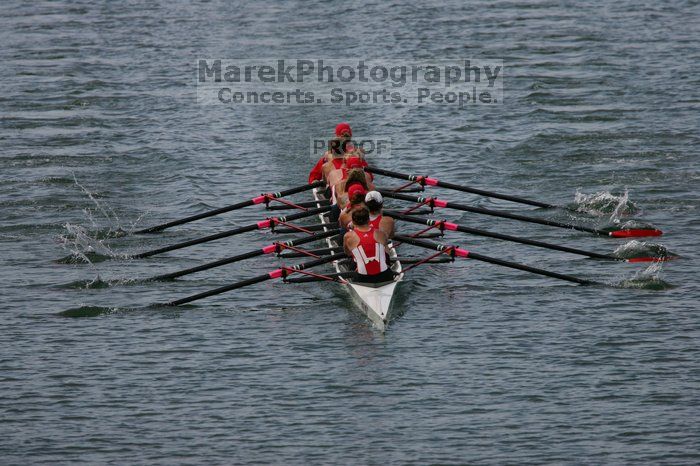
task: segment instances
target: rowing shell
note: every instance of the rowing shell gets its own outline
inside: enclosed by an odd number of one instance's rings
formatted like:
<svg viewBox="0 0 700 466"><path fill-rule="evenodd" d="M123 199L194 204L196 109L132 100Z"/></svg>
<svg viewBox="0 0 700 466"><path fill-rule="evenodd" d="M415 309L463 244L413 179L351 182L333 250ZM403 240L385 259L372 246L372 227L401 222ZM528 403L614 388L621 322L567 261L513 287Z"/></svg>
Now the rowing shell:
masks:
<svg viewBox="0 0 700 466"><path fill-rule="evenodd" d="M388 250L392 264L391 268L395 273L394 281L375 284L358 284L350 282L344 285L356 304L381 331L385 330L392 317L392 307L393 299L397 285L403 278L402 266L393 247ZM334 261L333 265L337 273L342 274L347 278L352 276L354 269L351 263L340 261ZM338 248L342 251L342 237L337 236L325 239L329 248ZM325 201L324 190L320 188L314 188L313 193L315 201ZM327 213L318 215L323 224L331 223ZM323 229L328 232L330 226Z"/></svg>

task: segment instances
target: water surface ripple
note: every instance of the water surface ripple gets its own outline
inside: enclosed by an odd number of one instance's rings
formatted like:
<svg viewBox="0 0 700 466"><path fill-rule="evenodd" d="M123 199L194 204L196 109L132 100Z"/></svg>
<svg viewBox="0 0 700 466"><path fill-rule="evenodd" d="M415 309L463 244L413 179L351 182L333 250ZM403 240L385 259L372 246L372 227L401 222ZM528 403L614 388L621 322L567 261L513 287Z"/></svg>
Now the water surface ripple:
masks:
<svg viewBox="0 0 700 466"><path fill-rule="evenodd" d="M697 2L580 1L367 3L359 2L121 2L5 0L0 7L3 77L0 81L0 289L3 324L0 360L0 462L7 464L127 463L248 464L274 463L697 464L700 460L697 248L699 221L700 16ZM393 155L380 165L565 205L593 193L627 194L637 210L632 215L667 231L657 242L683 257L653 272L670 285L661 290L577 287L473 261L415 269L397 297L404 314L383 335L372 328L333 284L286 285L268 282L178 309L146 307L271 270L278 262L267 256L172 282L127 282L257 248L277 238L262 231L145 260L57 261L79 249L94 259L137 252L259 220L265 211L252 208L148 237L109 238L115 231L143 227L302 182L309 168L308 137L331 133L336 121L351 121L356 133L392 137ZM505 104L496 108L302 106L236 109L196 105L194 64L198 57L387 58L401 60L488 58L505 60ZM609 263L482 238L450 235L446 240L479 252L610 283L633 278L646 265ZM625 242L473 215L445 212L447 218L472 226L608 253ZM443 198L524 212L524 207L440 190ZM92 318L68 319L57 313L84 306L95 311ZM530 214L572 221L568 213L539 211Z"/></svg>

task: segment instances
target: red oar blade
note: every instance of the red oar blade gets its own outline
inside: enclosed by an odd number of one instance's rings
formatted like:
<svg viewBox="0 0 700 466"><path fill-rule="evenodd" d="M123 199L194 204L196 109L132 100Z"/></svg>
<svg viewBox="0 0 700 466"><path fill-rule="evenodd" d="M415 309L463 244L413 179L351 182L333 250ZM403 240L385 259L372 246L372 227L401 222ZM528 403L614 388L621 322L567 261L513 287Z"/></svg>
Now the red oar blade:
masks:
<svg viewBox="0 0 700 466"><path fill-rule="evenodd" d="M664 262L677 259L680 257L676 255L669 255L671 256L642 257L638 257L634 258L626 259L627 262L632 263L657 262Z"/></svg>
<svg viewBox="0 0 700 466"><path fill-rule="evenodd" d="M627 229L617 230L609 232L609 237L622 238L649 237L655 237L662 236L663 232L657 229L650 229Z"/></svg>

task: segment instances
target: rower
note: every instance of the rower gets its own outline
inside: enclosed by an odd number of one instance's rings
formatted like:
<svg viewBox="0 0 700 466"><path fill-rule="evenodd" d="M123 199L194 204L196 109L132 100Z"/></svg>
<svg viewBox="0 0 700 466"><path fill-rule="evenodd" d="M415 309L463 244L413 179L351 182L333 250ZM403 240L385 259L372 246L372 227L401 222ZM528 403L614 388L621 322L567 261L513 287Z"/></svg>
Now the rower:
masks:
<svg viewBox="0 0 700 466"><path fill-rule="evenodd" d="M390 269L387 252L388 246L388 238L384 232L371 226L369 222L369 211L364 207L354 209L352 214L353 230L347 232L344 236L343 246L345 253L355 261L356 271L352 280L355 282L374 283L388 282L394 280L394 272Z"/></svg>
<svg viewBox="0 0 700 466"><path fill-rule="evenodd" d="M346 149L348 142L345 138L335 138L329 141L329 150L330 158L328 162L324 163L322 168L323 178L331 189L347 177L347 172L349 168L361 167L361 165L355 162L350 166L348 162L356 159L346 159Z"/></svg>
<svg viewBox="0 0 700 466"><path fill-rule="evenodd" d="M355 210L361 208L366 208L364 202L367 191L361 184L357 183L352 185L351 185L347 194L348 202L344 209L342 211L339 217L339 223L341 228L348 229L350 224L352 223L352 215Z"/></svg>
<svg viewBox="0 0 700 466"><path fill-rule="evenodd" d="M392 238L394 234L395 222L393 218L384 216L382 215L383 207L383 196L377 191L370 191L365 195L364 203L369 211L370 219L370 223L373 227L381 230L386 234L388 238Z"/></svg>
<svg viewBox="0 0 700 466"><path fill-rule="evenodd" d="M338 220L341 213L340 203L338 201L338 191L343 184L344 180L349 177L350 170L360 167L360 160L355 157L347 159L341 159L335 158L324 165L324 173L328 169L325 177L328 183L326 196L331 200L330 222L334 222ZM346 203L344 199L342 205ZM339 165L337 161L341 162Z"/></svg>
<svg viewBox="0 0 700 466"><path fill-rule="evenodd" d="M349 190L353 185L358 184L362 186L365 190L365 192L376 189L369 176L362 168L353 168L347 172L347 176L345 180L335 186L335 193L337 201L341 208L345 207L348 201L348 197L347 194Z"/></svg>
<svg viewBox="0 0 700 466"><path fill-rule="evenodd" d="M323 165L330 160L330 155L327 150L311 170L308 179L309 184L323 179ZM342 138L349 140L352 136L352 131L350 126L348 123L342 122L337 125L335 129L335 134L336 138ZM352 145L346 144L346 150L348 151L353 150Z"/></svg>

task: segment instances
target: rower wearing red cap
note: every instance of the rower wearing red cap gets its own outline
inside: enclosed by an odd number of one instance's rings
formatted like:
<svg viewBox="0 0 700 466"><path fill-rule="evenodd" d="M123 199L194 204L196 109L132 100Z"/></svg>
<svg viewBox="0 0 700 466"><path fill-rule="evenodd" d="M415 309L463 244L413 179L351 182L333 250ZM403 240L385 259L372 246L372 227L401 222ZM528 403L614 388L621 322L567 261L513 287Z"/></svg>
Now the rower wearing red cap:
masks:
<svg viewBox="0 0 700 466"><path fill-rule="evenodd" d="M352 227L352 215L354 211L360 208L366 208L364 203L366 195L368 192L362 184L356 183L350 186L347 193L348 202L339 217L339 223L342 229L348 229Z"/></svg>
<svg viewBox="0 0 700 466"><path fill-rule="evenodd" d="M309 183L324 179L324 165L333 159L334 146L347 157L358 157L361 161L363 168L368 165L364 156L364 152L361 148L353 146L351 141L352 133L351 126L347 123L343 122L338 124L335 129L335 137L331 142L331 146L317 162L310 172L308 180ZM336 166L335 169L340 168Z"/></svg>
<svg viewBox="0 0 700 466"><path fill-rule="evenodd" d="M338 203L341 208L345 208L349 201L349 191L353 185L360 185L364 189L365 193L371 190L374 190L374 186L368 174L361 168L354 168L347 171L347 175L345 179L334 186L334 192ZM351 160L350 165L354 164Z"/></svg>
<svg viewBox="0 0 700 466"><path fill-rule="evenodd" d="M380 283L392 281L395 275L390 268L387 252L389 247L387 235L382 231L369 224L369 211L364 206L354 210L352 214L352 221L354 225L354 229L347 232L344 236L343 246L345 253L355 261L356 271L353 281L363 283Z"/></svg>
<svg viewBox="0 0 700 466"><path fill-rule="evenodd" d="M345 140L342 145L343 153L355 148L353 148L349 141L352 136L352 131L350 125L344 122L338 124L335 129L335 135L336 139ZM333 158L330 150L325 152L315 165L310 172L308 179L309 183L323 179L323 166Z"/></svg>
<svg viewBox="0 0 700 466"><path fill-rule="evenodd" d="M335 131L335 135L338 137L352 137L352 130L349 124L345 122L341 122L336 126Z"/></svg>
<svg viewBox="0 0 700 466"><path fill-rule="evenodd" d="M344 213L351 213L355 208L360 207L364 207L364 198L368 191L363 185L357 183L350 186L347 193L347 199L348 201L344 209Z"/></svg>
<svg viewBox="0 0 700 466"><path fill-rule="evenodd" d="M328 161L322 165L322 179L326 180L327 184L331 187L343 180L346 176L346 165L345 161L347 140L343 138L333 138L329 143L329 150L327 153L329 157Z"/></svg>

